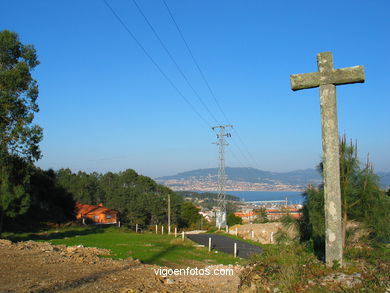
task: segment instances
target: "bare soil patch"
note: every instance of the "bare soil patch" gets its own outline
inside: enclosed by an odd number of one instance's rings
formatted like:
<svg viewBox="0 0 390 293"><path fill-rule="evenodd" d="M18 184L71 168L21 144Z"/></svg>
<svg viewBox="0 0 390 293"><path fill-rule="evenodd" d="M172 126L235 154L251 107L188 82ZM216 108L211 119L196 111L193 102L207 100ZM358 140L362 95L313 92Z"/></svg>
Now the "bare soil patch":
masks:
<svg viewBox="0 0 390 293"><path fill-rule="evenodd" d="M212 272L215 268L235 270L233 276L171 276L166 277L160 276L154 272L161 267L154 265L146 265L130 258L125 260L116 260L98 256L111 254L108 250L78 246L68 247L61 245L52 245L48 243L30 241L14 243L7 240L0 240L0 292L110 292L132 293L139 292L222 292L226 293L237 292L240 281L239 277L242 267L238 266L229 266L215 265L208 267Z"/></svg>

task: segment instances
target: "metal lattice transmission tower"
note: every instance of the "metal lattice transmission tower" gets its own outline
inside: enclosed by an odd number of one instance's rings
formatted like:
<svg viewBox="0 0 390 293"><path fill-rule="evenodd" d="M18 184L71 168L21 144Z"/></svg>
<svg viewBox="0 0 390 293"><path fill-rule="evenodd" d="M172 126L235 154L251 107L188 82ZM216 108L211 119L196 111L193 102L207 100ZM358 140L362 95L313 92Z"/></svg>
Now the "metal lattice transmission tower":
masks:
<svg viewBox="0 0 390 293"><path fill-rule="evenodd" d="M217 135L217 142L215 142L219 147L219 160L218 183L218 195L217 202L219 210L216 215L216 223L217 227L226 227L226 202L225 185L226 181L225 166L225 156L224 147L228 145L225 139L227 137L231 137L231 133L225 133L225 128L232 127L234 125L221 125L217 126L211 128L214 130L219 127L219 132Z"/></svg>

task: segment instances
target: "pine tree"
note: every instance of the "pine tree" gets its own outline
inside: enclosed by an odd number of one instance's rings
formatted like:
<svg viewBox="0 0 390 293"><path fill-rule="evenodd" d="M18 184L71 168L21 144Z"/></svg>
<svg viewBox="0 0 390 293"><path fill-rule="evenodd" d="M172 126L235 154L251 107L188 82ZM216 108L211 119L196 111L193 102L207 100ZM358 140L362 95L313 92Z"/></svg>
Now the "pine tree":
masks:
<svg viewBox="0 0 390 293"><path fill-rule="evenodd" d="M346 242L346 228L348 220L354 220L362 223L370 230L372 238L381 239L390 239L390 228L388 224L390 221L390 200L380 188L379 180L378 176L374 173L372 165L367 157L366 165L362 166L357 157L357 144L353 144L352 141L348 144L345 135L340 142L340 179L342 206L342 213L343 233L344 247ZM309 186L304 193L306 199L303 210L303 217L301 221L301 225L302 239L313 241L315 249L320 250L324 248L323 245L325 237L324 206L324 191L323 184L317 187ZM317 167L322 175L322 161Z"/></svg>

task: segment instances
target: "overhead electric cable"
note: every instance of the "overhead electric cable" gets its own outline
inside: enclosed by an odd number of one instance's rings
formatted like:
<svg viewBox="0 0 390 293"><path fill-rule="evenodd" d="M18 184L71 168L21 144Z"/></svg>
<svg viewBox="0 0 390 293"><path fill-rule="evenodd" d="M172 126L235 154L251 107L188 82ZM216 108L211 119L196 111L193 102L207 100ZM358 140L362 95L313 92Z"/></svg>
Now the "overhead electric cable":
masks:
<svg viewBox="0 0 390 293"><path fill-rule="evenodd" d="M228 149L228 152L233 155L233 156L241 167L245 168L245 166L240 160L234 152L230 149Z"/></svg>
<svg viewBox="0 0 390 293"><path fill-rule="evenodd" d="M169 57L171 61L172 61L182 77L203 106L212 118L216 124L220 124L212 113L202 99L191 83L188 78L179 65L159 35L156 30L147 17L141 8L138 4L136 0L132 0L132 1L141 15L142 15L145 21L148 25L157 39Z"/></svg>
<svg viewBox="0 0 390 293"><path fill-rule="evenodd" d="M162 47L173 63L187 84L203 106L209 114L213 119L216 124L220 125L220 124L212 113L202 99L199 94L189 80L168 48L142 9L138 4L136 0L132 0L132 1L157 39ZM195 58L181 31L173 17L173 16L164 0L163 0L165 5L167 8L171 17L175 24L183 41L185 44L190 54L192 59L196 66L214 99L218 107L224 116L226 120L228 120L213 92L211 87L208 82L200 67ZM247 158L243 153L239 145L235 145L245 160L247 160ZM250 160L247 161L250 163Z"/></svg>
<svg viewBox="0 0 390 293"><path fill-rule="evenodd" d="M191 103L185 96L168 76L162 69L141 43L132 32L129 28L115 11L109 4L106 0L103 0L106 6L126 31L136 43L143 52L149 59L152 63L163 76L179 95L189 106L209 129L211 126L207 121ZM239 164L243 166L242 162L240 161L235 153L231 149L231 153L237 158ZM216 120L215 117L212 119ZM242 155L242 151L240 151L241 153ZM238 145L237 146L239 149Z"/></svg>
<svg viewBox="0 0 390 293"><path fill-rule="evenodd" d="M229 124L233 124L227 116L223 110L207 79L195 57L178 24L175 19L172 12L167 3L165 0L162 0L169 14L171 19L175 26L193 61L199 72L211 95L213 98L218 108L228 123ZM249 155L250 159L257 165L258 165L256 161L250 153L248 148L235 128L233 128L233 130L244 147Z"/></svg>
<svg viewBox="0 0 390 293"><path fill-rule="evenodd" d="M196 59L190 48L188 43L185 38L181 30L172 13L168 5L165 0L162 0L178 32L188 51L201 76L206 85L214 100L221 113L223 114L225 119L231 124L233 124L228 121L227 117L219 103L212 89Z"/></svg>
<svg viewBox="0 0 390 293"><path fill-rule="evenodd" d="M233 144L238 150L242 157L251 165L251 161L247 156L242 150L239 146L235 141L233 138L233 137L232 135L232 140Z"/></svg>
<svg viewBox="0 0 390 293"><path fill-rule="evenodd" d="M158 64L136 37L115 11L109 4L106 0L103 0L106 6L126 31L136 43L143 52L149 59L157 69L174 89L179 95L190 107L205 124L210 128L211 126L207 121L196 109L184 95L167 75Z"/></svg>

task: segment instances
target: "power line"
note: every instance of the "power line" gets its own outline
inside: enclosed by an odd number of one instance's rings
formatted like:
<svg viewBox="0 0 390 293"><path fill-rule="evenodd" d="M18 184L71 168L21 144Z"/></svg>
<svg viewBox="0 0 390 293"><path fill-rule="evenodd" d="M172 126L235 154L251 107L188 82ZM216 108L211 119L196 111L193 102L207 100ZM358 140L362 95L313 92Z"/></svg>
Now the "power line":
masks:
<svg viewBox="0 0 390 293"><path fill-rule="evenodd" d="M106 6L126 31L136 43L143 52L149 59L157 69L174 89L179 95L190 107L205 124L210 128L211 126L207 121L196 109L184 95L167 75L158 64L136 37L115 11L108 3L106 0L103 0Z"/></svg>
<svg viewBox="0 0 390 293"><path fill-rule="evenodd" d="M249 160L248 161L245 155L243 153L239 146L239 145L236 144L234 140L233 142L233 145L237 148L239 152L244 159L245 161L246 159L249 164L250 166L251 164ZM232 149L230 148L229 150L231 154L235 157L238 163L243 167L245 167L243 163ZM215 130L214 127L211 129ZM229 136L230 138L232 137L230 136ZM218 137L218 134L217 135Z"/></svg>
<svg viewBox="0 0 390 293"><path fill-rule="evenodd" d="M179 89L158 64L151 55L136 37L134 34L110 5L106 0L103 0L105 4L114 16L143 52L149 59L157 69L169 83L179 95L189 106L203 122L205 124L210 128L211 126L207 121L192 104ZM164 49L186 82L215 122L219 124L217 120L203 101L175 60L170 52L152 25L135 0L132 0L141 14L144 18ZM228 119L227 117L215 96L210 85L207 80L194 56L179 27L174 19L172 14L169 9L165 1L163 0L165 5L170 13L171 17L177 28L193 60L216 103L219 109L224 116L227 121ZM233 141L235 146L237 147L242 157L246 160L247 159L240 147ZM236 133L242 144L244 144L237 131L233 129ZM238 158L231 149L232 154L238 159ZM238 160L241 165L243 165L241 161Z"/></svg>
<svg viewBox="0 0 390 293"><path fill-rule="evenodd" d="M219 103L212 89L196 59L190 47L183 34L170 9L168 5L165 0L162 0L174 24L189 53L201 76L206 85L214 100L221 113L223 114L224 118L228 121L227 117Z"/></svg>
<svg viewBox="0 0 390 293"><path fill-rule="evenodd" d="M225 128L232 127L234 126L230 125L220 125L212 127L213 130L219 127L219 133L217 136L218 140L214 143L217 144L219 148L219 159L218 182L218 194L217 201L219 210L216 215L216 226L221 227L226 227L226 199L225 186L226 182L225 167L225 151L224 147L228 145L224 137L231 137L230 133L225 133Z"/></svg>
<svg viewBox="0 0 390 293"><path fill-rule="evenodd" d="M215 123L220 124L212 113L202 99L199 94L193 86L186 75L183 71L162 39L142 9L138 4L136 0L132 0L137 9L144 19L164 50L171 60L187 84L209 114L213 119ZM227 120L228 120L223 110L215 96L210 85L207 80L193 54L180 29L176 22L165 1L163 0L165 5L167 8L171 17L177 28L181 37L187 48L190 54L192 59L199 71L202 77L214 99L218 107ZM244 159L247 159L243 153L240 147L238 145L236 146L239 150Z"/></svg>
<svg viewBox="0 0 390 293"><path fill-rule="evenodd" d="M229 153L234 157L239 165L244 168L246 167L241 161L238 157L232 150L233 149L228 149Z"/></svg>
<svg viewBox="0 0 390 293"><path fill-rule="evenodd" d="M169 14L171 19L175 26L193 61L203 80L207 87L217 106L220 111L224 117L228 124L232 124L230 120L225 113L222 108L204 73L195 57L189 45L184 36L180 27L176 21L174 16L166 1L162 0ZM233 130L237 136L239 140L244 147L250 158L256 165L258 165L256 161L253 157L248 148L235 128L233 128ZM241 149L237 146L239 148L240 152L241 153L242 153Z"/></svg>
<svg viewBox="0 0 390 293"><path fill-rule="evenodd" d="M215 123L219 124L219 123L215 117L209 109L191 83L186 75L178 64L165 44L159 35L156 30L147 17L141 8L138 4L136 0L132 0L134 4L139 12L143 17L145 21L148 25L159 42L169 57L176 67L182 77L203 106L211 117L212 117Z"/></svg>
<svg viewBox="0 0 390 293"><path fill-rule="evenodd" d="M250 166L251 164L251 160L249 159L248 158L246 154L244 154L244 153L237 143L236 144L235 140L232 139L233 144L237 149L238 151L241 155L243 159L249 163Z"/></svg>

